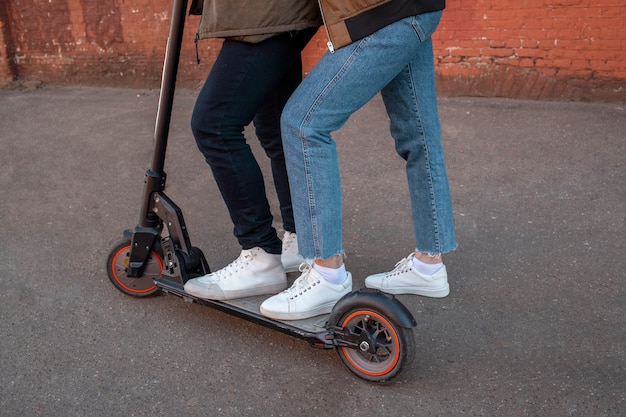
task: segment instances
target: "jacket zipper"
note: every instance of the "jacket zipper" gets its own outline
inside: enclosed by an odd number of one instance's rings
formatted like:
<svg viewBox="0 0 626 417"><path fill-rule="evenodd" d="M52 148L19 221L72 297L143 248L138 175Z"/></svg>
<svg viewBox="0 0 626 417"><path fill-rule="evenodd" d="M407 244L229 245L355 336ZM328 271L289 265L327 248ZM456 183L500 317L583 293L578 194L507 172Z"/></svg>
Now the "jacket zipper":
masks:
<svg viewBox="0 0 626 417"><path fill-rule="evenodd" d="M197 32L194 38L195 49L196 55L197 64L199 65L201 62L199 55L198 44L198 43L200 39L199 34L199 32Z"/></svg>
<svg viewBox="0 0 626 417"><path fill-rule="evenodd" d="M335 51L332 41L330 33L326 24L326 20L324 14L321 2L321 0L318 0L318 3L323 24L327 34L327 36L329 40L327 44L328 49L331 54Z"/></svg>

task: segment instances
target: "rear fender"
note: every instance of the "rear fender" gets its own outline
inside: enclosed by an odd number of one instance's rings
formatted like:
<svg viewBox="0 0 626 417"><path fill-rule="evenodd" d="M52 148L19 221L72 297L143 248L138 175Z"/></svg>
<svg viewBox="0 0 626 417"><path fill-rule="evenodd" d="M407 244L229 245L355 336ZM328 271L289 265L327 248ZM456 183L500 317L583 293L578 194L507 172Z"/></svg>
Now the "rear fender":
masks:
<svg viewBox="0 0 626 417"><path fill-rule="evenodd" d="M414 318L407 308L398 300L392 295L384 293L379 290L373 289L363 288L344 295L335 305L329 317L328 322L328 326L341 326L340 320L349 312L356 309L365 309L370 308L380 313L400 326L406 328L413 328L417 324Z"/></svg>

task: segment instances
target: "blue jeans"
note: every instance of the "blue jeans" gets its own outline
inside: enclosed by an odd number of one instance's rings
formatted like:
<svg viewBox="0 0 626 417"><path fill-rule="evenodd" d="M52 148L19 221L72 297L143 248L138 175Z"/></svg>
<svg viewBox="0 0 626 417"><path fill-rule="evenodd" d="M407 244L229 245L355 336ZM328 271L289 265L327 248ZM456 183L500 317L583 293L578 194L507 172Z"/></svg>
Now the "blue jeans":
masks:
<svg viewBox="0 0 626 417"><path fill-rule="evenodd" d="M253 121L257 137L270 160L274 184L279 202L284 230L295 232L292 205L280 131L280 115L285 104L302 79L301 51L315 33L317 28L308 30L278 35L256 44L225 40L218 56L196 101L191 120L191 128L197 144L211 169L234 225L234 234L244 250L259 246L269 253L281 254L282 244L272 224L273 220L266 194L262 172L244 136L244 128Z"/></svg>
<svg viewBox="0 0 626 417"><path fill-rule="evenodd" d="M456 246L451 201L442 145L435 84L434 63L431 36L440 22L441 12L433 12L400 20L350 45L325 55L297 89L286 105L281 121L284 147L291 188L300 254L306 258L327 258L345 252L342 243L342 214L340 173L335 144L331 138L331 132L338 130L352 114L380 92L391 121L391 134L394 139L397 153L405 159L417 250L434 255L452 251Z"/></svg>

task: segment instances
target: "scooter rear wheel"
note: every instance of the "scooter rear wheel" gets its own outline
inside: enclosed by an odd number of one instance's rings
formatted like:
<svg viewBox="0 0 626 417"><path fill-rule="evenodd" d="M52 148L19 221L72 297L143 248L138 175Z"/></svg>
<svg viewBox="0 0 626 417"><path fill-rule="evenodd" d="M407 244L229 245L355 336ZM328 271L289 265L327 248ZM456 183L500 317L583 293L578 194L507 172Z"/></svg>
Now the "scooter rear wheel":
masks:
<svg viewBox="0 0 626 417"><path fill-rule="evenodd" d="M162 275L163 267L162 256L157 251L153 251L150 255L143 274L141 277L129 277L127 274L131 247L131 243L129 239L125 239L114 246L109 255L107 262L107 269L109 278L115 287L123 293L136 297L149 297L157 294L161 291L154 283L154 279Z"/></svg>
<svg viewBox="0 0 626 417"><path fill-rule="evenodd" d="M342 346L338 347L338 353L342 361L350 371L359 377L368 381L381 383L387 382L396 377L408 366L414 357L415 349L415 342L412 329L399 326L379 312L369 308L355 309L345 314L340 321L341 327L349 332L360 340L358 348L353 348Z"/></svg>

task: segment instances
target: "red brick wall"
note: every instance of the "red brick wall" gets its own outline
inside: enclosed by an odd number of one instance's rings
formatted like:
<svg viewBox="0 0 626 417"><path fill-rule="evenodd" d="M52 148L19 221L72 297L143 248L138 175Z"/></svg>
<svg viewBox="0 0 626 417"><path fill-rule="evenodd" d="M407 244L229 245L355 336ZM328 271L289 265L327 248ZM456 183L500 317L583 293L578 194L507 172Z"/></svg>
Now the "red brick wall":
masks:
<svg viewBox="0 0 626 417"><path fill-rule="evenodd" d="M448 95L469 95L548 99L626 100L626 30L626 0L449 0L441 25L434 38L439 92ZM15 80L40 81L47 83L142 87L158 87L171 10L171 0L0 0L0 84ZM200 41L200 65L196 65L193 39L199 19L196 15L187 18L178 85L193 87L200 85L219 49L220 40ZM325 33L321 30L304 52L305 72L310 69L326 49Z"/></svg>
<svg viewBox="0 0 626 417"><path fill-rule="evenodd" d="M438 72L443 92L449 93L538 98L577 98L624 99L626 94L626 0L451 0L436 35Z"/></svg>

